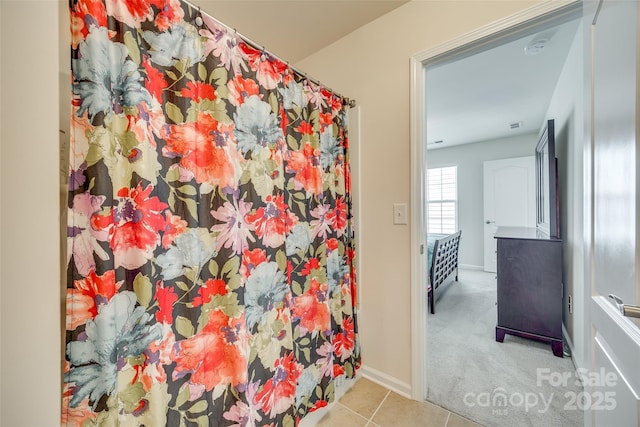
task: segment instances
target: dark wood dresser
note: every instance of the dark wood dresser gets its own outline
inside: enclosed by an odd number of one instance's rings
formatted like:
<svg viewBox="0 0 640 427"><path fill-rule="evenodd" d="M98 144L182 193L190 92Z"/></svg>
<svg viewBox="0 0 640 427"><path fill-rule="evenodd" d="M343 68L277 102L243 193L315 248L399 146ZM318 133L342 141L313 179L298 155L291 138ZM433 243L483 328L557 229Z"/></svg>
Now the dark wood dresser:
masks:
<svg viewBox="0 0 640 427"><path fill-rule="evenodd" d="M505 334L510 334L551 343L553 354L559 357L563 356L562 341L562 303L563 295L562 272L562 241L548 236L535 228L511 227L499 227L495 235L497 242L497 314L496 341L503 342Z"/></svg>

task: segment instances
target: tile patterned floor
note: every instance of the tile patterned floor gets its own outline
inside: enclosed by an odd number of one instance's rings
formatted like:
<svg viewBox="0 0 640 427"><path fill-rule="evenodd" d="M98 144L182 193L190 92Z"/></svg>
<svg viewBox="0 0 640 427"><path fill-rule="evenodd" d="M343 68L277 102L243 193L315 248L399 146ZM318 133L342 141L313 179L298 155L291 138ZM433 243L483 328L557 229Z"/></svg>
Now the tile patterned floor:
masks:
<svg viewBox="0 0 640 427"><path fill-rule="evenodd" d="M319 421L315 426L322 427L384 427L388 426L401 427L479 427L479 425L467 419L452 413L447 410L428 402L419 402L408 399L365 378L360 378Z"/></svg>

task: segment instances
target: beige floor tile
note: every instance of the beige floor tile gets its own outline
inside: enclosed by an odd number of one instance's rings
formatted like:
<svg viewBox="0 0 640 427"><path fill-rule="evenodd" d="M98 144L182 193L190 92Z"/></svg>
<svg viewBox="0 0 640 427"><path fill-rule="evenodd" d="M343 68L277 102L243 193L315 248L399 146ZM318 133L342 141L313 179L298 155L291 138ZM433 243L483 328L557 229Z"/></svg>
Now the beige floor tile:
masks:
<svg viewBox="0 0 640 427"><path fill-rule="evenodd" d="M446 427L481 427L480 425L466 418L460 416L456 414L451 413L451 414L448 421L446 425Z"/></svg>
<svg viewBox="0 0 640 427"><path fill-rule="evenodd" d="M365 378L360 378L342 397L339 402L350 409L369 420L373 414L389 391L389 390Z"/></svg>
<svg viewBox="0 0 640 427"><path fill-rule="evenodd" d="M351 411L338 403L316 424L316 427L362 427L367 426L368 420Z"/></svg>
<svg viewBox="0 0 640 427"><path fill-rule="evenodd" d="M372 421L383 427L391 426L396 427L445 427L449 413L449 411L428 402L419 402L405 398L393 392L391 392L375 415Z"/></svg>

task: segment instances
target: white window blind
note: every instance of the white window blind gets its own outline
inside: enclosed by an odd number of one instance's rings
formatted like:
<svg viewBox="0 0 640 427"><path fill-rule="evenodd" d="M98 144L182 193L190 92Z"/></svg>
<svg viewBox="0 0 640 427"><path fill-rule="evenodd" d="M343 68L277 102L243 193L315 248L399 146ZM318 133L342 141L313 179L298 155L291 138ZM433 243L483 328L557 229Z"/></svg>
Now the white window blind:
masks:
<svg viewBox="0 0 640 427"><path fill-rule="evenodd" d="M457 228L457 166L427 169L427 180L428 216L427 231L430 233L438 233L449 234L455 232Z"/></svg>

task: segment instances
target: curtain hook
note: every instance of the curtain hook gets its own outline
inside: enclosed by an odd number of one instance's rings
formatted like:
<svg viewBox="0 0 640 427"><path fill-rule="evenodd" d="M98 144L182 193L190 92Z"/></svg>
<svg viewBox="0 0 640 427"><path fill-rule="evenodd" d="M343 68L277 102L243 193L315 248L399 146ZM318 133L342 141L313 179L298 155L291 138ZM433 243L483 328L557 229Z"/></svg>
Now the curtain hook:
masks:
<svg viewBox="0 0 640 427"><path fill-rule="evenodd" d="M238 33L236 28L233 28L234 33L234 37L231 38L231 44L234 48L235 47L238 45L238 37L239 39Z"/></svg>
<svg viewBox="0 0 640 427"><path fill-rule="evenodd" d="M203 24L203 22L201 8L202 7L198 6L198 16L196 16L195 21L196 25L198 26L202 26Z"/></svg>

